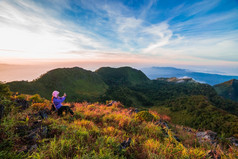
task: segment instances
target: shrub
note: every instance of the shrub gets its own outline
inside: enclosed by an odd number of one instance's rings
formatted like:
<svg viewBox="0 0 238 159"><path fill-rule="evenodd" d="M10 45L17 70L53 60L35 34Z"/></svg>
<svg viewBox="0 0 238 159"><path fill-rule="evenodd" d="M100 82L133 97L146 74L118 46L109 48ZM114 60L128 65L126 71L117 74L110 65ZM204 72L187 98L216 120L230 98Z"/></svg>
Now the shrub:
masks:
<svg viewBox="0 0 238 159"><path fill-rule="evenodd" d="M83 120L78 121L80 120L75 121L74 123L82 127L84 127L88 129L92 129L95 125L93 122L88 120L82 119Z"/></svg>
<svg viewBox="0 0 238 159"><path fill-rule="evenodd" d="M115 136L119 134L123 134L121 133L123 132L111 126L108 127L104 128L103 127L103 132L108 135L113 136Z"/></svg>
<svg viewBox="0 0 238 159"><path fill-rule="evenodd" d="M34 103L31 105L32 109L37 111L45 109L47 106L47 104L45 103Z"/></svg>
<svg viewBox="0 0 238 159"><path fill-rule="evenodd" d="M164 137L162 129L160 126L157 126L150 122L151 123L148 123L144 126L143 124L143 134L147 136L147 137L159 139L162 141Z"/></svg>
<svg viewBox="0 0 238 159"><path fill-rule="evenodd" d="M135 117L137 120L145 121L149 122L147 121L151 121L155 120L155 118L152 114L147 111L142 111L138 113L137 113Z"/></svg>
<svg viewBox="0 0 238 159"><path fill-rule="evenodd" d="M92 105L88 105L88 109L91 111L95 110L96 108L96 107L93 103Z"/></svg>
<svg viewBox="0 0 238 159"><path fill-rule="evenodd" d="M27 100L27 96L23 94L19 94L21 95L16 96L16 99L23 100Z"/></svg>
<svg viewBox="0 0 238 159"><path fill-rule="evenodd" d="M145 141L144 146L146 150L153 152L157 152L160 148L161 144L158 140L153 139L149 139Z"/></svg>
<svg viewBox="0 0 238 159"><path fill-rule="evenodd" d="M7 85L2 83L1 81L0 84L0 99L8 98L6 99L10 98L10 93L11 95L10 90Z"/></svg>
<svg viewBox="0 0 238 159"><path fill-rule="evenodd" d="M30 96L30 101L32 101L34 103L40 103L44 102L44 98L43 100L39 94L36 94L34 95L31 97Z"/></svg>

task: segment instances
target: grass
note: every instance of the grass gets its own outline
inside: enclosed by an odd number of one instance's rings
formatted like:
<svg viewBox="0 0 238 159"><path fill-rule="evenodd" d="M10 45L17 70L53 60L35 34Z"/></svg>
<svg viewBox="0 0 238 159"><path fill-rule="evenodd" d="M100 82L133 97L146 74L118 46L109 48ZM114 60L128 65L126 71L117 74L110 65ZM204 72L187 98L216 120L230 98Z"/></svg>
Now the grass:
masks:
<svg viewBox="0 0 238 159"><path fill-rule="evenodd" d="M195 144L194 133L183 133L181 126L174 125L170 122L171 129L163 128L155 124L156 120L163 119L169 121L171 118L159 114L155 111L150 110L149 113L154 116L154 120L150 121L142 120L138 120L135 113L131 113L130 109L124 108L120 103L116 103L109 107L105 105L98 103L89 104L85 103L73 103L75 107L73 109L76 114L72 117L66 114L62 117L58 117L56 112L46 119L42 120L41 127L48 126L48 132L47 137L43 138L39 137L36 142L38 147L32 151L24 152L20 152L23 146L28 146L23 142L24 134L16 133L16 126L24 126L28 129L32 129L31 124L39 118L28 114L35 114L39 110L49 107L46 103L38 104L33 104L27 109L22 111L15 108L6 116L1 121L0 134L1 136L0 149L0 158L32 158L36 159L47 158L57 159L66 158L99 159L134 158L138 159L151 158L163 158L167 159L182 158L206 158L207 152L211 147L204 145ZM227 150L218 145L215 150L224 158L236 158L238 155L238 149L231 146ZM120 144L128 138L132 139L131 145L124 149L120 149ZM182 142L177 142L174 138L173 135L178 135Z"/></svg>

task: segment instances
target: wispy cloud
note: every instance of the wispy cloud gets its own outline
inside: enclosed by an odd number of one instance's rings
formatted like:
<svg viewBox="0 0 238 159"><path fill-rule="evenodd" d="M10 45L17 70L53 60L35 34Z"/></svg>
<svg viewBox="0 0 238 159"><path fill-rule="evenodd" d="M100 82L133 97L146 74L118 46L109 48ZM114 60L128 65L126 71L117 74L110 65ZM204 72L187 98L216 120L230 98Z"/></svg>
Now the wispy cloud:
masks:
<svg viewBox="0 0 238 159"><path fill-rule="evenodd" d="M25 52L21 55L27 58L39 58L43 56L50 57L55 57L57 52L68 51L77 49L79 50L87 48L94 49L99 49L104 48L103 44L96 37L88 35L86 30L83 35L84 29L79 26L74 25L73 23L65 20L61 20L54 17L54 11L38 7L38 6L30 1L18 1L14 2L10 1L0 1L0 20L0 37L1 49L10 50L13 48L18 51L11 56L15 56L18 52ZM1 56L3 56L5 52L0 51ZM73 28L77 28L78 31L74 31ZM48 55L52 53L52 56Z"/></svg>
<svg viewBox="0 0 238 159"><path fill-rule="evenodd" d="M84 60L89 59L102 60L127 59L149 63L154 63L158 62L171 64L172 63L194 63L198 64L202 62L209 63L213 62L218 63L221 61L228 62L237 62L238 37L237 30L238 23L237 19L238 15L238 10L232 7L218 12L214 10L222 5L226 4L223 0L205 1L207 0L197 2L189 1L177 2L168 6L163 6L163 2L156 0L143 1L141 6L128 6L126 2L118 1L84 0L75 1L63 0L57 0L29 1L31 0L7 1L0 1L0 55L2 60L14 58L43 59L73 59ZM150 20L152 16L154 20Z"/></svg>
<svg viewBox="0 0 238 159"><path fill-rule="evenodd" d="M186 6L186 11L184 8L184 10L188 17L189 16L193 16L198 14L202 14L207 12L211 10L213 8L217 6L221 0L215 0L211 1L203 0L204 1L200 1L188 6L187 8Z"/></svg>

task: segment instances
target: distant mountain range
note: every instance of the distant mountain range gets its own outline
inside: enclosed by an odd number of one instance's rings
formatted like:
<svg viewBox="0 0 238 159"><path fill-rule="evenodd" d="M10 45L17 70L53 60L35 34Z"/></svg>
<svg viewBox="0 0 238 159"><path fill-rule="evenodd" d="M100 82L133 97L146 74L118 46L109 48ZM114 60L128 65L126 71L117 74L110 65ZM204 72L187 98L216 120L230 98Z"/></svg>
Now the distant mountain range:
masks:
<svg viewBox="0 0 238 159"><path fill-rule="evenodd" d="M184 69L180 69L172 67L151 67L149 68L142 68L141 70L151 79L156 79L161 77L168 78L175 77L179 78L188 77L192 78L197 81L201 83L206 83L211 85L215 85L233 79L238 79L238 76L234 76L215 74L205 73L199 72L195 72Z"/></svg>

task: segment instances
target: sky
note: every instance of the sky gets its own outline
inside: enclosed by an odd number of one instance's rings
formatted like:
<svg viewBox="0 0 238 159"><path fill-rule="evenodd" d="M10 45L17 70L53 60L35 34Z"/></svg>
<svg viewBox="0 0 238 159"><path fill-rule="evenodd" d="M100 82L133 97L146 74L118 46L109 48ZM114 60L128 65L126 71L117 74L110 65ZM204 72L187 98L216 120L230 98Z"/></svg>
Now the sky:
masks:
<svg viewBox="0 0 238 159"><path fill-rule="evenodd" d="M32 79L36 77L50 69L58 67L69 67L78 66L93 70L99 67L106 66L118 67L126 65L139 68L154 66L169 66L183 68L205 72L238 75L238 0L205 0L201 1L195 0L84 0L0 0L0 70L1 76L0 80L4 81Z"/></svg>

